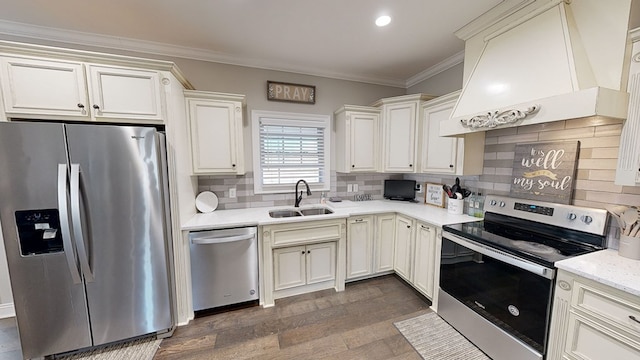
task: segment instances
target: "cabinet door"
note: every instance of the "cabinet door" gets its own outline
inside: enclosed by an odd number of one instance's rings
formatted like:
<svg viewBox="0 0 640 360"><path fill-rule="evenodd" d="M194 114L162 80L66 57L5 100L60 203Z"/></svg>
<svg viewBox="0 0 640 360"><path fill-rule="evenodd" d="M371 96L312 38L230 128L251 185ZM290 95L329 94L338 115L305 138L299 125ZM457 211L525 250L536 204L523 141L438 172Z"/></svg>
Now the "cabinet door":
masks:
<svg viewBox="0 0 640 360"><path fill-rule="evenodd" d="M417 229L415 244L414 260L413 283L417 289L424 293L428 298L433 298L434 280L434 273L436 233L434 226L419 223Z"/></svg>
<svg viewBox="0 0 640 360"><path fill-rule="evenodd" d="M162 122L164 120L160 79L159 73L155 71L93 65L89 65L89 75L91 110L95 119L107 118L114 119L141 120Z"/></svg>
<svg viewBox="0 0 640 360"><path fill-rule="evenodd" d="M599 323L582 316L574 312L569 312L569 324L567 332L565 352L567 358L576 359L640 359L640 344L632 338L611 330Z"/></svg>
<svg viewBox="0 0 640 360"><path fill-rule="evenodd" d="M334 280L336 276L336 253L335 255L336 246L335 242L330 242L328 243L323 243L306 246L307 255L306 264L306 283L309 284L317 283L332 280Z"/></svg>
<svg viewBox="0 0 640 360"><path fill-rule="evenodd" d="M280 290L307 284L306 283L306 272L305 268L306 250L305 246L299 246L295 247L290 247L273 250L274 266L274 290Z"/></svg>
<svg viewBox="0 0 640 360"><path fill-rule="evenodd" d="M363 171L374 172L377 170L376 155L378 151L377 145L378 131L378 115L372 114L352 112L347 115L350 129L350 138L351 172Z"/></svg>
<svg viewBox="0 0 640 360"><path fill-rule="evenodd" d="M372 273L372 263L373 255L372 251L373 237L373 225L371 216L363 216L348 219L347 236L347 279L368 275Z"/></svg>
<svg viewBox="0 0 640 360"><path fill-rule="evenodd" d="M395 236L394 268L394 271L402 277L411 282L412 245L413 227L413 221L400 215L396 215Z"/></svg>
<svg viewBox="0 0 640 360"><path fill-rule="evenodd" d="M73 117L89 118L84 69L82 63L52 60L41 60L5 57L1 61L0 81L2 85L3 100L6 114L44 116L48 118Z"/></svg>
<svg viewBox="0 0 640 360"><path fill-rule="evenodd" d="M421 172L432 173L440 173L455 174L457 157L458 141L456 137L443 137L439 136L440 121L448 121L451 112L455 104L455 100L447 103L431 107L426 106L423 108L422 127Z"/></svg>
<svg viewBox="0 0 640 360"><path fill-rule="evenodd" d="M241 155L242 139L242 108L240 103L228 101L200 100L188 99L191 150L192 160L192 170L194 174L202 175L207 174L244 174L243 160Z"/></svg>
<svg viewBox="0 0 640 360"><path fill-rule="evenodd" d="M394 270L394 247L395 243L394 239L395 235L395 214L387 214L385 215L380 215L376 217L376 224L374 244L374 271L375 273Z"/></svg>
<svg viewBox="0 0 640 360"><path fill-rule="evenodd" d="M416 144L415 140L417 111L418 105L418 101L411 101L403 103L384 105L383 124L383 137L384 141L383 150L383 171L388 172L415 172L415 166Z"/></svg>

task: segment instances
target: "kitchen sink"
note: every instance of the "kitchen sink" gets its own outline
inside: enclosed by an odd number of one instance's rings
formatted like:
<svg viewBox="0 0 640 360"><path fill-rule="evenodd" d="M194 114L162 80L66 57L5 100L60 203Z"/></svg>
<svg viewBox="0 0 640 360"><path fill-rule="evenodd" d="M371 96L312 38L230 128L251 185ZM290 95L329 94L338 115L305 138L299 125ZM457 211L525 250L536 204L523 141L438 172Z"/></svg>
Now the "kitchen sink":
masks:
<svg viewBox="0 0 640 360"><path fill-rule="evenodd" d="M327 208L304 208L302 209L283 209L273 210L269 211L269 216L273 218L283 218L303 216L333 214L333 211Z"/></svg>
<svg viewBox="0 0 640 360"><path fill-rule="evenodd" d="M334 212L333 211L327 208L307 208L305 209L300 209L300 211L303 215L307 216L308 215L318 215L331 214Z"/></svg>
<svg viewBox="0 0 640 360"><path fill-rule="evenodd" d="M275 210L269 211L269 213L270 217L275 218L281 218L292 217L301 216L303 215L299 212L295 210L290 210L286 209L284 210Z"/></svg>

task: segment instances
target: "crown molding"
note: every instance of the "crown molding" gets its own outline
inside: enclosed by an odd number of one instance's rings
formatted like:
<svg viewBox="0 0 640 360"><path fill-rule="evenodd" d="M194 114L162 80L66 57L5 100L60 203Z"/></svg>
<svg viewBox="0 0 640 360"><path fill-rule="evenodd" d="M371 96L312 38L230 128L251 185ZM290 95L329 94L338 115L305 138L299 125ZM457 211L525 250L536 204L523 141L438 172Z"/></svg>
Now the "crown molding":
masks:
<svg viewBox="0 0 640 360"><path fill-rule="evenodd" d="M413 76L407 80L405 85L407 89L408 88L428 79L457 65L464 61L464 51L460 51L452 56L429 68Z"/></svg>
<svg viewBox="0 0 640 360"><path fill-rule="evenodd" d="M465 41L491 26L538 0L505 0L466 25L454 33L457 37Z"/></svg>
<svg viewBox="0 0 640 360"><path fill-rule="evenodd" d="M150 54L182 58L269 70L286 72L381 85L394 87L405 88L407 82L403 79L347 74L343 73L300 66L282 66L282 62L271 62L263 59L241 58L228 54L204 49L126 38L74 31L0 20L0 34L23 38L57 42L109 49L115 49Z"/></svg>

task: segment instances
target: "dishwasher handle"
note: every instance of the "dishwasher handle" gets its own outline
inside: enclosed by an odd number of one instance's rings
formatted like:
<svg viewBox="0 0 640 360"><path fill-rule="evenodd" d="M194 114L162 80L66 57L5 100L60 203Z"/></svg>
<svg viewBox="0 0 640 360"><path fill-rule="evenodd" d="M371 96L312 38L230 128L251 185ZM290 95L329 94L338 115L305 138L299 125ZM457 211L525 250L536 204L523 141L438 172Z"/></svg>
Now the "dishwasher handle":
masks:
<svg viewBox="0 0 640 360"><path fill-rule="evenodd" d="M254 238L256 234L245 234L241 235L233 236L217 237L195 238L191 239L192 244L199 245L203 245L216 244L233 242L240 241L248 240Z"/></svg>

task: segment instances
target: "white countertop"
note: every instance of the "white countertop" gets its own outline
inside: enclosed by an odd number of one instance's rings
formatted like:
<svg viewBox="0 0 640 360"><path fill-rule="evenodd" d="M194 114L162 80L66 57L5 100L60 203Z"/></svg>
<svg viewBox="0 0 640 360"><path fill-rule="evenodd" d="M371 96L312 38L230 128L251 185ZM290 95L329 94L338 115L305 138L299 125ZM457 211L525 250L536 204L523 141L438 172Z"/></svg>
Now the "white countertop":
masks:
<svg viewBox="0 0 640 360"><path fill-rule="evenodd" d="M619 256L617 250L609 249L599 251L563 260L555 263L558 268L621 290L640 297L640 260L635 260Z"/></svg>
<svg viewBox="0 0 640 360"><path fill-rule="evenodd" d="M268 207L222 210L217 210L210 213L200 213L195 215L182 226L182 230L191 231L227 228L232 227L264 225L341 218L346 218L351 216L390 213L399 213L436 226L457 223L477 221L482 219L464 215L453 215L448 213L447 209L435 207L430 205L386 200L379 200L355 202L346 200L338 203L327 202L326 206L333 210L334 214L305 216L282 218L271 218L268 213L271 210L292 208L292 206ZM319 204L300 206L302 208L323 206Z"/></svg>

